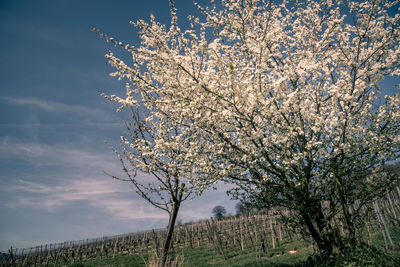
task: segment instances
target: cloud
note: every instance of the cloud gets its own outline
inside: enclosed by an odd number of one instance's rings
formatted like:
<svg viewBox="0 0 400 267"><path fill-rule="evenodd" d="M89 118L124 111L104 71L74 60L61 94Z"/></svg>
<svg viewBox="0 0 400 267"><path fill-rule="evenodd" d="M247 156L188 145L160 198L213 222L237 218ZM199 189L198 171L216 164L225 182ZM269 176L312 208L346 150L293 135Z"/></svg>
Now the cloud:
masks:
<svg viewBox="0 0 400 267"><path fill-rule="evenodd" d="M55 211L79 203L98 209L115 219L121 220L144 219L152 219L156 220L165 219L167 213L155 209L135 194L129 183L114 180L103 173L103 171L115 175L124 177L121 165L113 153L106 148L102 150L90 148L68 146L64 144L51 145L42 143L24 142L14 138L0 138L0 160L17 161L23 166L27 164L35 166L35 172L31 173L24 167L17 174L19 178L8 179L8 185L3 178L0 192L11 194L10 198L4 198L4 204L10 208L21 208L25 207ZM138 179L143 180L149 179L149 175L143 174Z"/></svg>
<svg viewBox="0 0 400 267"><path fill-rule="evenodd" d="M15 184L3 186L0 190L4 191L13 192L17 195L17 201L8 203L8 206L12 208L19 208L23 207L44 209L48 211L53 211L62 209L70 205L74 205L81 202L93 208L100 210L105 213L114 220L141 220L145 219L158 221L167 219L167 215L165 212L155 208L136 195L131 188L126 184L108 179L88 178L66 182L62 182L55 185L47 185L21 179L17 180ZM207 192L198 200L184 202L179 214L179 218L185 221L194 221L209 218L212 208L217 205L229 206L233 206L233 203L227 202L227 198L225 194L222 190Z"/></svg>
<svg viewBox="0 0 400 267"><path fill-rule="evenodd" d="M87 148L75 145L59 144L54 145L31 142L26 142L13 138L8 137L0 139L0 159L13 159L24 164L34 165L36 171L32 174L24 167L10 178L6 185L4 179L0 188L0 195L9 194L2 201L2 205L12 209L30 208L48 212L58 212L73 207L80 207L94 212L99 216L106 216L114 220L124 221L147 220L150 225L167 219L167 214L163 211L155 208L135 194L130 184L114 180L104 174L103 170L114 175L124 176L119 162L113 153L106 148L102 150L91 147ZM223 205L229 210L230 202L224 191L231 186L221 184L218 191L207 191L204 196L183 203L179 216L183 221L194 221L210 217L212 208L217 205ZM152 177L142 173L139 178L142 182Z"/></svg>
<svg viewBox="0 0 400 267"><path fill-rule="evenodd" d="M104 177L104 179L98 178L89 178L73 180L68 182L63 182L51 185L19 179L14 184L10 185L2 186L1 191L13 192L16 197L16 202L10 202L5 205L11 208L20 208L25 207L39 209L44 209L50 212L57 210L61 210L67 206L80 204L101 210L115 220L128 220L147 219L158 220L167 218L165 212L157 210L148 205L141 199L136 197L132 189L125 184L113 181Z"/></svg>
<svg viewBox="0 0 400 267"><path fill-rule="evenodd" d="M123 130L125 129L123 124L120 120L121 115L107 109L107 112L99 108L87 106L69 104L33 97L20 97L22 98L4 96L0 97L1 100L6 101L10 104L23 108L28 107L34 109L29 111L30 115L34 117L34 121L24 118L23 122L15 123L1 123L1 126L14 127L37 127L42 128L49 127L74 127L70 129L79 130L83 126L93 128L101 128L110 131L110 129L118 129ZM45 114L36 113L37 110L43 111Z"/></svg>
<svg viewBox="0 0 400 267"><path fill-rule="evenodd" d="M102 173L102 169L116 175L123 175L120 164L113 153L104 147L104 151L98 148L64 144L47 144L21 141L15 138L0 138L0 161L9 163L18 162L16 169L0 178L0 211L7 217L12 225L7 225L1 233L0 248L6 248L10 245L24 247L42 243L85 238L147 230L166 227L168 222L168 214L164 211L155 208L135 194L129 183L114 180ZM179 212L178 219L186 222L209 218L213 207L217 205L224 205L230 212L234 204L226 196L224 191L208 191L203 196L183 203ZM143 174L139 179L144 180L150 177ZM218 185L218 189L225 189L225 185ZM10 220L14 220L19 223L14 225ZM29 227L20 226L28 223Z"/></svg>
<svg viewBox="0 0 400 267"><path fill-rule="evenodd" d="M42 166L69 167L70 170L90 170L88 171L97 170L100 172L103 170L112 170L121 169L119 163L115 158L114 154L105 146L90 147L87 143L85 147L78 144L49 144L34 142L27 142L19 140L15 138L8 137L0 138L0 159L2 158L15 159L19 161L28 163L37 166Z"/></svg>
<svg viewBox="0 0 400 267"><path fill-rule="evenodd" d="M18 98L14 97L5 97L4 95L3 99L12 104L22 106L28 106L40 109L47 112L56 113L64 113L76 115L80 118L84 117L92 120L95 118L104 121L114 122L116 120L116 116L109 112L105 112L99 108L95 108L86 106L66 104L61 102L52 101L34 97L22 97Z"/></svg>

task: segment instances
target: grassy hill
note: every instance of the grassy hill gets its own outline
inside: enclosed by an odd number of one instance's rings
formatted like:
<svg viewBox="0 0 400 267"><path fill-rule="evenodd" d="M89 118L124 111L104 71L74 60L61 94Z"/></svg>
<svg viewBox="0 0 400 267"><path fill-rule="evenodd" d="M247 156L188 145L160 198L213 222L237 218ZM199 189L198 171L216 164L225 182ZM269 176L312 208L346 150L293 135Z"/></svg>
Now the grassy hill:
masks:
<svg viewBox="0 0 400 267"><path fill-rule="evenodd" d="M171 250L170 266L275 266L304 266L319 265L309 260L316 254L316 249L309 237L300 229L290 229L280 223L279 217L265 214L255 214L250 216L226 218L220 221L211 220L177 226ZM54 246L45 245L26 252L16 251L11 255L4 256L0 266L155 266L156 256L160 251L165 232L164 230L153 230L153 231L92 240L88 241L68 242ZM391 238L395 245L394 249L388 246L388 254L382 252L385 247L385 237L377 220L366 221L368 228L364 229L361 239L365 242L382 250L376 251L361 249L354 256L365 260L370 265L347 265L351 266L376 266L368 258L372 254L381 253L383 258L390 255L396 258L400 258L398 246L400 240L399 225L395 220L389 221ZM399 267L400 262L392 264ZM395 212L399 209L397 204Z"/></svg>
<svg viewBox="0 0 400 267"><path fill-rule="evenodd" d="M200 266L321 266L316 256L318 252L305 228L299 227L295 228L286 226L282 223L279 214L269 211L265 213L261 212L245 216L233 216L219 221L208 220L176 226L170 252L169 265L187 267ZM17 249L12 249L9 254L1 253L0 258L0 266L146 266L150 267L155 266L156 258L160 253L166 233L165 229L158 229L145 232L93 239L68 242L57 244L47 244L33 248ZM374 201L374 207L371 203L367 217L363 218L364 226L357 230L357 238L363 245L353 251L346 251L331 261L338 266L400 266L400 189L397 185L394 190ZM345 231L341 225L341 231Z"/></svg>
<svg viewBox="0 0 400 267"><path fill-rule="evenodd" d="M189 267L194 266L198 267L209 266L224 266L228 267L251 266L312 266L314 265L319 266L311 256L315 254L315 249L309 240L305 241L301 237L297 236L295 238L282 240L279 245L274 248L268 245L266 254L263 253L262 248L258 249L251 246L243 251L236 250L232 247L226 250L226 258L216 251L215 246L209 244L205 244L199 247L194 246L193 248L188 247L180 248L175 250L176 260L172 262L171 266L176 266ZM146 253L131 256L101 257L90 259L82 264L78 263L70 266L154 266L154 249ZM354 257L364 257L367 264L345 265L336 265L339 266L400 266L400 251L398 249L385 253L381 249L377 252L394 258L393 265L381 265L375 262L375 265L372 261L368 265L368 258L370 253L376 253L373 251L360 251L359 255L354 255ZM376 248L384 248L384 241L381 231L375 231L372 237L371 242ZM396 241L400 239L399 232L395 229L391 227L391 233ZM249 238L245 240L246 244L251 244Z"/></svg>

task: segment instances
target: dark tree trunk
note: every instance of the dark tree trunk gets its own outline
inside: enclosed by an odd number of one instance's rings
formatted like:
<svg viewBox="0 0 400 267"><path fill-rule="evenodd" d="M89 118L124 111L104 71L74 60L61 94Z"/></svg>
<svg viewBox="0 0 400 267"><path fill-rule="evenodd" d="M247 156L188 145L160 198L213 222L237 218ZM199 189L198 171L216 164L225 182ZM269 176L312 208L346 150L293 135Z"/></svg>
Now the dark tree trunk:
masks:
<svg viewBox="0 0 400 267"><path fill-rule="evenodd" d="M172 209L169 215L169 223L168 225L166 238L163 247L161 258L159 262L159 267L164 267L166 263L167 258L173 235L176 220L177 216L180 206L180 202L178 201L173 203Z"/></svg>
<svg viewBox="0 0 400 267"><path fill-rule="evenodd" d="M320 203L310 203L308 209L302 212L302 217L304 222L312 237L316 243L320 252L324 256L328 256L334 253L338 252L338 237L333 229L325 219L324 215L321 209Z"/></svg>
<svg viewBox="0 0 400 267"><path fill-rule="evenodd" d="M348 230L348 241L351 248L355 248L356 244L355 226L352 217L352 216L350 212L349 206L346 199L344 190L343 189L343 184L342 180L339 176L335 178L335 180L336 192L342 209L346 225L346 229Z"/></svg>
<svg viewBox="0 0 400 267"><path fill-rule="evenodd" d="M320 251L320 252L327 253L329 253L328 254L332 252L332 248L331 248L329 243L326 242L321 236L319 232L316 228L312 222L311 218L310 218L309 214L305 213L303 213L302 216L305 223L313 239L316 243Z"/></svg>

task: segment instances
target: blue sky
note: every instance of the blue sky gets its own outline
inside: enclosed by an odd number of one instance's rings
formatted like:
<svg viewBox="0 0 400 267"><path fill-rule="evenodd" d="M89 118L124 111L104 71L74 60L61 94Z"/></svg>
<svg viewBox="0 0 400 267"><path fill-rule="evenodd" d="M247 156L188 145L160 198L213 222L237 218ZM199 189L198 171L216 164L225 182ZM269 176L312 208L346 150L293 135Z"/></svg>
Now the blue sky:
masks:
<svg viewBox="0 0 400 267"><path fill-rule="evenodd" d="M0 137L0 251L5 251L11 246L20 248L49 243L98 237L163 227L167 225L167 214L148 205L133 193L129 185L114 180L102 173L122 174L120 165L114 154L104 144L105 140L116 145L124 128L114 107L99 95L100 91L111 93L123 93L124 85L108 75L112 70L103 55L110 49L124 56L123 52L106 43L90 30L94 27L120 40L133 44L137 42L136 30L128 23L141 18L148 19L151 12L163 23L170 23L168 0L151 0L147 1L129 0L100 1L56 0L21 1L1 0L0 5ZM183 222L211 217L211 209L216 205L224 205L229 213L234 213L235 202L228 199L221 184L219 191L211 191L196 200L184 203L179 217ZM184 17L196 11L191 1L177 0L178 15Z"/></svg>
<svg viewBox="0 0 400 267"><path fill-rule="evenodd" d="M16 0L0 0L0 194L0 251L5 251L11 246L20 248L48 243L99 237L164 227L167 223L167 214L148 205L133 193L129 185L110 179L103 171L117 175L121 174L121 167L115 156L104 144L106 140L115 145L124 128L115 111L115 107L100 96L100 92L123 94L125 85L108 76L112 70L103 55L109 50L126 57L122 51L106 43L90 30L94 27L124 42L135 44L138 40L135 29L128 23L141 18L148 19L151 12L162 22L169 24L169 0L84 0ZM229 213L234 213L235 202L229 200L224 191L225 185L219 185L220 190L207 192L204 196L183 204L179 218L183 221L191 221L210 217L212 208L217 205L224 205ZM191 0L175 0L181 20L196 11ZM394 80L387 80L383 87L390 93L395 93Z"/></svg>

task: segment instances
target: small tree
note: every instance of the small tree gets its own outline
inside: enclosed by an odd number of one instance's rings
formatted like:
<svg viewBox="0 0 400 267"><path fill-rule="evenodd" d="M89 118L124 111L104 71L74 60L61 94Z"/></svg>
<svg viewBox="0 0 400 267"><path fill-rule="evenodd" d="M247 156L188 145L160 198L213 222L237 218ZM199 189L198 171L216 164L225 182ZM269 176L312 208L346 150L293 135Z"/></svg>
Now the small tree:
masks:
<svg viewBox="0 0 400 267"><path fill-rule="evenodd" d="M214 207L212 211L213 215L213 217L217 220L221 220L226 215L226 211L225 207L221 206L222 205L218 205Z"/></svg>
<svg viewBox="0 0 400 267"><path fill-rule="evenodd" d="M164 116L154 110L150 110L143 106L138 105L137 109L129 108L131 120L125 122L127 130L123 136L121 136L120 150L111 148L117 155L128 178L112 176L115 179L132 183L136 193L153 206L167 212L169 216L169 220L167 228L167 233L161 253L158 257L158 265L162 267L165 266L174 230L176 219L182 202L189 198L195 191L198 192L191 183L191 164L186 159L187 153L190 153L191 148L187 138L188 134L184 127L172 121L168 120L168 116ZM124 105L122 100L116 97L111 97L104 95L107 99Z"/></svg>
<svg viewBox="0 0 400 267"><path fill-rule="evenodd" d="M158 108L153 101L163 101L163 97L155 92L151 93L141 89L131 76L122 75L118 78L126 78L134 84L126 83L128 98L124 99L114 95L101 94L108 100L120 104L117 112L128 109L130 116L130 120L123 120L127 130L121 138L119 150L109 146L119 158L127 178L123 178L111 175L115 179L132 183L136 193L153 206L167 212L169 217L166 235L161 253L158 257L158 266L162 267L166 265L168 254L174 231L177 216L182 202L192 197L199 195L214 181L207 181L201 185L193 180L193 156L194 152L193 141L194 135L183 120L178 119L170 113ZM121 64L126 67L122 61L108 54L109 63L117 68L117 72L111 74L111 76L120 76ZM113 39L109 38L95 28L93 31L117 45ZM175 23L175 8L171 0L172 23ZM143 174L150 175L143 178ZM198 147L196 151L202 151Z"/></svg>

